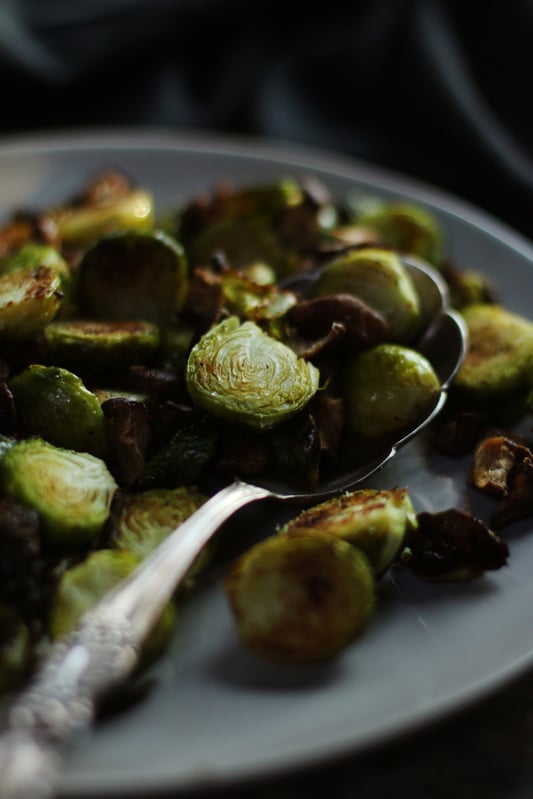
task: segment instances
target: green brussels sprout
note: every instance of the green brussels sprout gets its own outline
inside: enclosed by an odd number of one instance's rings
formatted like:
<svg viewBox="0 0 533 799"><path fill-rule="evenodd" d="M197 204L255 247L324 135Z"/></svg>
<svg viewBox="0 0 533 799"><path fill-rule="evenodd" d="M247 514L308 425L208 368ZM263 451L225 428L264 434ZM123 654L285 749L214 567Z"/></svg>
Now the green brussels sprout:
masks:
<svg viewBox="0 0 533 799"><path fill-rule="evenodd" d="M107 320L125 320L143 319L160 325L173 322L184 301L188 286L188 270L183 248L174 238L160 231L153 231L148 233L131 232L119 233L101 238L85 252L79 264L78 285L78 298L82 315L92 318Z"/></svg>
<svg viewBox="0 0 533 799"><path fill-rule="evenodd" d="M0 273L5 274L27 269L34 270L41 266L48 267L56 271L64 280L68 280L71 276L71 271L65 259L55 247L33 241L29 241L5 258L0 263Z"/></svg>
<svg viewBox="0 0 533 799"><path fill-rule="evenodd" d="M62 301L61 278L55 270L46 266L41 266L36 269L26 269L0 274L0 338L18 340L30 338L41 332L58 314Z"/></svg>
<svg viewBox="0 0 533 799"><path fill-rule="evenodd" d="M360 208L356 216L357 222L361 226L376 230L381 242L400 252L416 255L437 266L443 261L443 234L439 224L434 215L420 206L405 201L391 201L371 204L366 208Z"/></svg>
<svg viewBox="0 0 533 799"><path fill-rule="evenodd" d="M375 588L372 568L363 552L344 541L328 534L316 531L310 535L303 533L286 536L276 535L255 545L235 562L225 580L225 590L242 642L265 659L283 662L305 662L333 657L353 640L362 630L375 609Z"/></svg>
<svg viewBox="0 0 533 799"><path fill-rule="evenodd" d="M78 376L67 370L57 367L34 364L15 376L8 384L14 398L17 416L21 428L25 434L40 436L56 446L84 452L88 452L99 457L105 457L108 447L106 424L104 415L97 397L89 390Z"/></svg>
<svg viewBox="0 0 533 799"><path fill-rule="evenodd" d="M418 330L421 317L420 300L414 284L407 270L395 252L375 247L364 247L352 251L333 260L324 268L312 287L312 295L316 297L337 294L353 294L365 302L372 308L382 314L389 326L389 335L392 340L405 341Z"/></svg>
<svg viewBox="0 0 533 799"><path fill-rule="evenodd" d="M154 220L154 202L152 194L142 189L132 189L132 190L105 203L101 203L74 205L59 209L54 213L53 217L62 241L65 245L78 247L85 246L101 237L120 231L128 231L147 232L153 228Z"/></svg>
<svg viewBox="0 0 533 799"><path fill-rule="evenodd" d="M125 321L112 321L80 319L54 320L44 332L49 359L56 365L64 367L95 380L124 371L129 365L137 363L146 363L154 360L158 351L160 339L159 327L153 323L141 320Z"/></svg>
<svg viewBox="0 0 533 799"><path fill-rule="evenodd" d="M174 489L154 489L121 496L112 514L113 542L114 548L130 551L140 559L144 559L176 528L201 506L208 499L194 486L181 486ZM188 572L189 579L199 574L211 561L212 547L207 546L196 558Z"/></svg>
<svg viewBox="0 0 533 799"><path fill-rule="evenodd" d="M402 547L406 534L417 526L416 514L406 488L396 488L391 490L379 489L362 489L342 494L303 511L280 528L279 533L289 535L302 532L309 534L316 532L326 533L339 537L362 550L367 557L376 575L382 574L395 560Z"/></svg>
<svg viewBox="0 0 533 799"><path fill-rule="evenodd" d="M28 628L14 610L8 606L0 605L0 695L17 687L28 674L32 661L32 647Z"/></svg>
<svg viewBox="0 0 533 799"><path fill-rule="evenodd" d="M8 257L0 261L0 275L28 269L35 270L41 267L47 267L53 270L59 275L61 291L63 296L58 314L60 316L66 316L74 314L75 310L74 293L75 289L73 274L66 260L54 246L32 241L28 241Z"/></svg>
<svg viewBox="0 0 533 799"><path fill-rule="evenodd" d="M237 317L232 316L211 328L192 349L186 366L186 381L188 390L193 402L215 415L226 419L236 424L258 430L272 428L300 410L318 390L320 377L318 369L308 362L298 357L293 350L264 333L253 321L241 323Z"/></svg>
<svg viewBox="0 0 533 799"><path fill-rule="evenodd" d="M72 567L64 572L59 581L52 602L48 620L48 631L52 640L60 640L70 633L77 625L84 614L92 609L105 595L133 572L140 562L132 552L103 549L92 552L83 562ZM169 601L155 626L144 643L141 655L141 668L151 662L162 652L168 643L176 622L176 609L173 603Z"/></svg>
<svg viewBox="0 0 533 799"><path fill-rule="evenodd" d="M0 484L6 497L34 509L40 516L43 540L49 547L61 547L65 550L80 550L96 541L108 516L113 496L117 486L104 461L88 453L81 453L57 447L43 440L35 438L21 441L6 452L0 462Z"/></svg>
<svg viewBox="0 0 533 799"><path fill-rule="evenodd" d="M533 323L499 305L482 303L468 306L461 311L468 329L469 341L465 359L452 384L454 394L462 402L475 406L497 406L510 401L518 394L529 389L533 381Z"/></svg>
<svg viewBox="0 0 533 799"><path fill-rule="evenodd" d="M411 429L436 404L441 389L439 379L430 362L419 352L399 344L385 343L370 348L349 359L344 370L344 393L346 401L347 424L350 431L364 437L389 438Z"/></svg>

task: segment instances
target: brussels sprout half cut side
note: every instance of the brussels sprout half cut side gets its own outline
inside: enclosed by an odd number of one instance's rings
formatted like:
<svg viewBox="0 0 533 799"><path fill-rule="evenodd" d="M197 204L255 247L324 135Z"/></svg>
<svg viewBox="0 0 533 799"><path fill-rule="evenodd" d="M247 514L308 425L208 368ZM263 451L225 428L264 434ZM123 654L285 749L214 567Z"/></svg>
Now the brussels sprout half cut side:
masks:
<svg viewBox="0 0 533 799"><path fill-rule="evenodd" d="M78 298L82 316L104 320L124 320L141 319L159 324L173 323L184 302L188 286L188 267L183 247L171 236L160 231L153 231L148 233L129 232L116 234L99 239L84 255L79 263L78 286Z"/></svg>
<svg viewBox="0 0 533 799"><path fill-rule="evenodd" d="M359 634L373 613L375 606L375 586L372 568L363 552L340 539L325 533L316 532L312 534L299 533L289 536L276 535L255 545L235 562L225 581L226 593L243 643L267 660L286 662L304 662L330 658L337 654Z"/></svg>
<svg viewBox="0 0 533 799"><path fill-rule="evenodd" d="M406 488L389 489L362 489L345 493L302 511L299 515L290 520L279 530L279 534L291 535L295 533L305 532L311 534L316 532L325 533L341 538L362 550L367 557L376 575L381 575L394 562L402 547L406 534L417 526L416 514Z"/></svg>
<svg viewBox="0 0 533 799"><path fill-rule="evenodd" d="M533 324L528 320L498 305L482 303L468 306L462 309L462 314L467 326L469 337L469 344L465 359L452 385L453 394L471 406L480 407L496 406L497 411L500 403L510 401L533 384Z"/></svg>
<svg viewBox="0 0 533 799"><path fill-rule="evenodd" d="M150 363L154 358L160 345L160 330L156 324L142 320L116 321L77 319L67 319L53 321L46 329L44 333L49 358L55 365L64 367L82 375L90 376L93 380L122 372L130 365L137 363Z"/></svg>
<svg viewBox="0 0 533 799"><path fill-rule="evenodd" d="M274 427L300 410L318 390L320 375L317 367L297 356L293 350L264 333L261 328L251 321L241 323L237 317L230 317L211 328L192 349L186 367L187 388L193 401L216 416L224 418L236 424L258 430L263 430Z"/></svg>
<svg viewBox="0 0 533 799"><path fill-rule="evenodd" d="M48 631L53 641L63 638L77 625L83 614L92 609L107 593L132 573L139 564L139 559L130 552L101 549L93 552L81 563L65 571L59 582L53 599L48 621ZM162 614L143 645L139 667L142 668L154 660L164 649L168 643L176 622L177 615L175 605L170 601L165 607Z"/></svg>
<svg viewBox="0 0 533 799"><path fill-rule="evenodd" d="M97 541L109 513L111 502L117 486L104 461L87 453L81 453L60 448L37 438L22 441L8 450L0 461L0 483L6 496L37 511L40 517L43 539L48 546L62 548L66 551L81 550Z"/></svg>
<svg viewBox="0 0 533 799"><path fill-rule="evenodd" d="M0 275L0 338L19 340L31 337L41 332L58 314L62 302L61 277L53 268L41 266L36 269L19 270Z"/></svg>

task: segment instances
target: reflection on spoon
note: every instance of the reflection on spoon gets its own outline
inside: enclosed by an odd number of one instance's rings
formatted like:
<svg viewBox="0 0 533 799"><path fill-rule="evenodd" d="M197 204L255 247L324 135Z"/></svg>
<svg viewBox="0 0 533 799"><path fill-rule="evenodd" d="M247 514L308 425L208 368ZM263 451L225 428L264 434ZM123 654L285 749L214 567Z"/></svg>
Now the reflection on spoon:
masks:
<svg viewBox="0 0 533 799"><path fill-rule="evenodd" d="M138 661L138 655L143 642L199 552L225 521L247 504L264 499L303 503L316 503L336 494L353 488L379 470L406 444L420 433L438 415L446 400L447 390L462 362L466 347L466 331L461 316L448 308L449 299L445 283L435 270L407 257L404 261L414 281L422 301L426 328L416 348L429 359L441 382L441 392L427 415L397 441L378 452L367 462L324 482L318 491L292 491L284 484L273 481L251 484L237 480L215 494L165 540L136 571L87 614L72 635L55 645L33 682L9 710L6 732L0 737L0 769L4 799L38 799L51 796L60 763L59 746L69 741L73 734L89 726L93 719L96 700L131 674Z"/></svg>

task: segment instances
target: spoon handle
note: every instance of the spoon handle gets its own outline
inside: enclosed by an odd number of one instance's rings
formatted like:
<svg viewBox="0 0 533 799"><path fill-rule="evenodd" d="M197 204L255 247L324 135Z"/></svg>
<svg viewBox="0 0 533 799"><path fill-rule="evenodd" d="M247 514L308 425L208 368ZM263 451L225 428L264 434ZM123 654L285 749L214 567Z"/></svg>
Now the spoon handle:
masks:
<svg viewBox="0 0 533 799"><path fill-rule="evenodd" d="M53 796L61 762L59 749L93 722L97 700L131 675L138 662L140 650L143 642L201 549L227 519L248 503L271 496L271 492L263 488L236 481L213 496L179 527L122 583L84 616L79 626L63 641L55 644L34 679L8 711L6 729L0 736L0 794L3 799L46 799Z"/></svg>

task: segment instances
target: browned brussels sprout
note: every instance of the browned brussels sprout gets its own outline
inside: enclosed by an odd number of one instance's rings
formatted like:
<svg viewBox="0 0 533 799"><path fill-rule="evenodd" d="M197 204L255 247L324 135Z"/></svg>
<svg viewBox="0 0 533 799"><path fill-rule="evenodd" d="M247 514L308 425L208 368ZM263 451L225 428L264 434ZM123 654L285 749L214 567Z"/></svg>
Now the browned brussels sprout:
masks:
<svg viewBox="0 0 533 799"><path fill-rule="evenodd" d="M80 378L68 370L53 366L47 366L34 364L18 374L8 383L13 394L20 428L26 434L40 436L57 446L88 453L104 458L108 450L108 445L105 418L97 397L88 390Z"/></svg>
<svg viewBox="0 0 533 799"><path fill-rule="evenodd" d="M112 499L117 486L104 461L92 455L60 448L36 438L21 441L7 451L0 461L0 485L6 497L34 509L39 514L43 539L49 547L61 548L65 551L82 550L97 541L109 513Z"/></svg>
<svg viewBox="0 0 533 799"><path fill-rule="evenodd" d="M528 392L533 382L533 323L499 305L482 303L465 307L462 311L469 332L469 343L465 359L453 383L453 391L460 402L473 407L493 407L497 411Z"/></svg>
<svg viewBox="0 0 533 799"><path fill-rule="evenodd" d="M319 372L311 363L299 358L293 350L264 333L262 329L250 320L241 324L237 317L232 316L212 328L200 340L191 351L186 368L187 388L194 402L206 410L233 423L258 430L271 428L293 415L307 403L319 388Z"/></svg>
<svg viewBox="0 0 533 799"><path fill-rule="evenodd" d="M52 640L61 639L74 629L85 613L91 610L106 593L115 587L130 574L139 564L139 559L130 552L102 549L93 552L81 563L66 570L59 581L53 599L49 615L48 630ZM175 626L177 615L174 603L169 602L155 626L144 643L140 664L141 668L151 662L166 648Z"/></svg>
<svg viewBox="0 0 533 799"><path fill-rule="evenodd" d="M157 354L160 340L160 331L156 324L141 320L126 321L120 320L110 321L82 319L66 319L53 322L47 326L44 335L48 352L48 359L55 365L67 368L78 374L100 382L123 372L132 364L153 362Z"/></svg>
<svg viewBox="0 0 533 799"><path fill-rule="evenodd" d="M153 231L148 233L120 233L101 238L85 252L79 264L78 287L78 298L82 315L102 320L129 320L141 319L159 324L172 323L184 302L188 284L187 264L182 246L175 239L160 231Z"/></svg>
<svg viewBox="0 0 533 799"><path fill-rule="evenodd" d="M41 333L59 312L63 296L60 276L53 268L41 266L36 269L23 269L0 275L0 339L17 340L26 339Z"/></svg>
<svg viewBox="0 0 533 799"><path fill-rule="evenodd" d="M375 605L375 592L373 572L363 552L340 539L325 533L315 532L311 534L277 535L256 544L235 562L226 579L225 585L228 598L242 642L265 659L283 662L304 662L329 658L337 654L360 633L373 613Z"/></svg>
<svg viewBox="0 0 533 799"><path fill-rule="evenodd" d="M365 350L351 359L345 370L344 381L348 428L353 432L368 438L389 437L410 429L436 404L440 393L440 382L430 362L419 351L397 344L384 343Z"/></svg>
<svg viewBox="0 0 533 799"><path fill-rule="evenodd" d="M316 532L329 534L343 539L362 550L367 557L376 575L382 574L395 560L402 547L406 534L417 525L416 515L407 489L362 489L342 494L303 511L284 525L279 532L290 535L303 532L310 534Z"/></svg>

